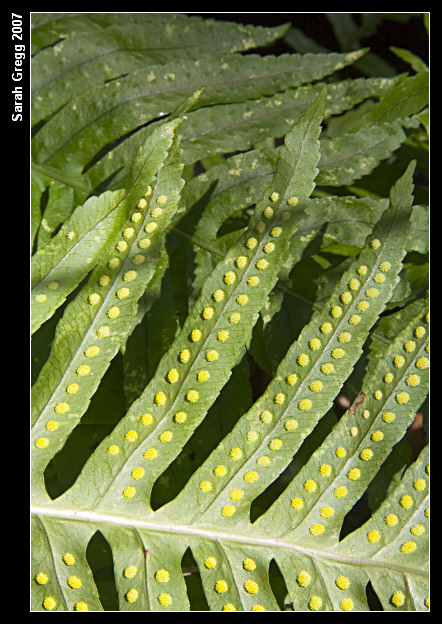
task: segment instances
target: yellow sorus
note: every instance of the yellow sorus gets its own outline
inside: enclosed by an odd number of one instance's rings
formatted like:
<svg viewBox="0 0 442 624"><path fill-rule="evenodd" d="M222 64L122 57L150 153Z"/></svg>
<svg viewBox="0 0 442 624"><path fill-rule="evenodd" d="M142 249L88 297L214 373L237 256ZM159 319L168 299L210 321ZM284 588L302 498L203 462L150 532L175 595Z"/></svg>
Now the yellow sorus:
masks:
<svg viewBox="0 0 442 624"><path fill-rule="evenodd" d="M135 468L131 473L131 477L135 480L139 480L144 477L145 472L143 468L139 467L137 468Z"/></svg>
<svg viewBox="0 0 442 624"><path fill-rule="evenodd" d="M165 583L169 581L170 579L170 573L165 569L160 569L156 571L155 576L155 581L159 583Z"/></svg>
<svg viewBox="0 0 442 624"><path fill-rule="evenodd" d="M49 579L47 574L43 573L45 572L40 572L35 576L35 580L39 585L43 585L47 583Z"/></svg>
<svg viewBox="0 0 442 624"><path fill-rule="evenodd" d="M382 420L388 424L392 423L395 418L395 414L391 412L385 412L382 416Z"/></svg>
<svg viewBox="0 0 442 624"><path fill-rule="evenodd" d="M263 212L263 214L264 218L269 219L270 219L273 217L274 211L271 207L266 207Z"/></svg>
<svg viewBox="0 0 442 624"><path fill-rule="evenodd" d="M167 201L168 197L165 195L161 195L156 199L156 203L160 205L164 205Z"/></svg>
<svg viewBox="0 0 442 624"><path fill-rule="evenodd" d="M226 505L228 506L224 506L221 510L221 515L224 517L229 518L233 516L235 514L236 510L235 506L233 505Z"/></svg>
<svg viewBox="0 0 442 624"><path fill-rule="evenodd" d="M256 594L259 590L259 584L252 580L246 580L243 586L245 591L250 594Z"/></svg>
<svg viewBox="0 0 442 624"><path fill-rule="evenodd" d="M298 197L294 196L291 196L287 201L287 203L291 206L296 206L299 202L299 201Z"/></svg>
<svg viewBox="0 0 442 624"><path fill-rule="evenodd" d="M297 584L301 587L306 587L310 584L311 580L311 576L307 571L303 570L297 574L296 580Z"/></svg>
<svg viewBox="0 0 442 624"><path fill-rule="evenodd" d="M119 241L116 247L118 251L123 252L127 250L128 246L127 242L125 241Z"/></svg>
<svg viewBox="0 0 442 624"><path fill-rule="evenodd" d="M195 403L198 401L199 397L199 392L195 390L189 390L186 395L186 397L187 401L191 403Z"/></svg>
<svg viewBox="0 0 442 624"><path fill-rule="evenodd" d="M260 457L256 460L257 465L261 467L267 467L270 465L271 461L269 457L265 455Z"/></svg>
<svg viewBox="0 0 442 624"><path fill-rule="evenodd" d="M348 343L351 339L351 334L348 332L341 332L338 337L338 341L341 343Z"/></svg>
<svg viewBox="0 0 442 624"><path fill-rule="evenodd" d="M269 442L268 447L270 450L275 451L280 450L280 449L282 446L282 442L280 439L276 438Z"/></svg>
<svg viewBox="0 0 442 624"><path fill-rule="evenodd" d="M108 263L108 267L111 269L116 269L120 264L120 259L116 257L112 258L111 258Z"/></svg>
<svg viewBox="0 0 442 624"><path fill-rule="evenodd" d="M352 600L352 599L347 597L347 598L342 599L340 602L340 608L344 611L350 611L354 608L354 604Z"/></svg>
<svg viewBox="0 0 442 624"><path fill-rule="evenodd" d="M179 412L177 412L174 417L174 421L178 424L183 424L187 419L187 415L185 412L181 411Z"/></svg>
<svg viewBox="0 0 442 624"><path fill-rule="evenodd" d="M360 284L359 280L355 278L351 278L348 283L348 286L350 290L354 291L358 289L360 285Z"/></svg>
<svg viewBox="0 0 442 624"><path fill-rule="evenodd" d="M155 394L154 401L157 406L161 406L162 405L166 402L167 398L164 392L159 392Z"/></svg>
<svg viewBox="0 0 442 624"><path fill-rule="evenodd" d="M232 285L235 283L236 279L236 274L232 271L228 271L223 277L223 281L228 285Z"/></svg>
<svg viewBox="0 0 442 624"><path fill-rule="evenodd" d="M277 192L272 192L271 196L270 197L271 201L274 202L278 201L279 197L279 193Z"/></svg>
<svg viewBox="0 0 442 624"><path fill-rule="evenodd" d="M113 320L117 318L120 314L120 310L118 307L114 306L107 311L107 317Z"/></svg>
<svg viewBox="0 0 442 624"><path fill-rule="evenodd" d="M393 366L394 364L395 368L400 368L404 365L405 361L404 357L400 356L396 356L393 361Z"/></svg>
<svg viewBox="0 0 442 624"><path fill-rule="evenodd" d="M326 375L328 375L334 372L335 369L333 364L331 363L323 363L325 364L321 365L321 372Z"/></svg>
<svg viewBox="0 0 442 624"><path fill-rule="evenodd" d="M152 448L151 448L149 449L148 449L144 452L143 457L146 460L151 461L155 459L158 455L158 451L156 449Z"/></svg>
<svg viewBox="0 0 442 624"><path fill-rule="evenodd" d="M320 349L321 345L321 341L317 338L314 338L310 339L308 344L310 349L312 350L316 350Z"/></svg>
<svg viewBox="0 0 442 624"><path fill-rule="evenodd" d="M280 227L273 227L270 233L272 237L278 237L280 236L282 232L282 228Z"/></svg>
<svg viewBox="0 0 442 624"><path fill-rule="evenodd" d="M370 543L375 543L379 541L380 537L380 533L376 530L372 530L367 533L367 538Z"/></svg>
<svg viewBox="0 0 442 624"><path fill-rule="evenodd" d="M248 261L248 259L244 256L240 256L235 260L235 264L237 267L238 268L243 268L247 265Z"/></svg>
<svg viewBox="0 0 442 624"><path fill-rule="evenodd" d="M397 591L392 594L390 601L393 606L398 607L403 606L405 602L405 594L400 590Z"/></svg>
<svg viewBox="0 0 442 624"><path fill-rule="evenodd" d="M246 305L248 302L248 296L243 294L237 297L237 300L236 300L239 305Z"/></svg>
<svg viewBox="0 0 442 624"><path fill-rule="evenodd" d="M312 401L309 399L302 399L298 404L298 409L302 411L307 411L311 409L312 405Z"/></svg>
<svg viewBox="0 0 442 624"><path fill-rule="evenodd" d="M384 523L389 527L391 527L397 525L398 521L398 517L395 514L391 513L389 515L388 513L384 519Z"/></svg>
<svg viewBox="0 0 442 624"><path fill-rule="evenodd" d="M212 349L207 352L205 356L206 360L210 362L216 361L218 359L219 355L217 351Z"/></svg>
<svg viewBox="0 0 442 624"><path fill-rule="evenodd" d="M271 253L275 250L275 246L274 243L270 242L264 245L263 249L266 254L270 254Z"/></svg>
<svg viewBox="0 0 442 624"><path fill-rule="evenodd" d="M343 304L347 304L351 303L352 299L353 299L351 293L347 291L343 293L342 293L340 297L340 299Z"/></svg>
<svg viewBox="0 0 442 624"><path fill-rule="evenodd" d="M387 383L391 383L393 380L393 374L389 372L384 375L384 382Z"/></svg>
<svg viewBox="0 0 442 624"><path fill-rule="evenodd" d="M54 410L58 415L62 415L68 412L70 408L69 404L66 402L60 402L55 405Z"/></svg>
<svg viewBox="0 0 442 624"><path fill-rule="evenodd" d="M319 469L321 476L326 477L330 476L330 475L332 471L331 466L327 464L322 464Z"/></svg>
<svg viewBox="0 0 442 624"><path fill-rule="evenodd" d="M378 430L374 432L373 433L371 436L371 440L375 442L378 442L383 440L384 436L383 432Z"/></svg>
<svg viewBox="0 0 442 624"><path fill-rule="evenodd" d="M258 473L257 473L254 471L250 471L246 473L245 473L243 477L244 481L248 482L246 483L251 483L256 481L259 477Z"/></svg>
<svg viewBox="0 0 442 624"><path fill-rule="evenodd" d="M146 233L150 234L154 232L157 229L158 225L156 222L150 222L145 225L144 230Z"/></svg>
<svg viewBox="0 0 442 624"><path fill-rule="evenodd" d="M138 570L137 566L133 565L129 565L131 566L126 567L123 572L123 576L128 579L130 579L136 576Z"/></svg>
<svg viewBox="0 0 442 624"><path fill-rule="evenodd" d="M129 430L125 435L125 439L130 442L134 442L137 440L138 440L139 435L138 435L137 431L133 430Z"/></svg>
<svg viewBox="0 0 442 624"><path fill-rule="evenodd" d="M167 374L166 378L169 383L176 383L179 379L179 374L177 370L178 369L171 369Z"/></svg>
<svg viewBox="0 0 442 624"><path fill-rule="evenodd" d="M309 531L312 536L316 536L321 535L324 531L324 526L321 524L315 524L309 527Z"/></svg>
<svg viewBox="0 0 442 624"><path fill-rule="evenodd" d="M153 418L151 414L150 413L146 413L140 416L140 422L145 426L151 425L153 421Z"/></svg>
<svg viewBox="0 0 442 624"><path fill-rule="evenodd" d="M226 467L222 465L219 465L214 468L214 475L218 477L219 478L223 477L227 473L227 469Z"/></svg>
<svg viewBox="0 0 442 624"><path fill-rule="evenodd" d="M255 248L258 242L256 238L252 237L246 241L245 246L250 250Z"/></svg>
<svg viewBox="0 0 442 624"><path fill-rule="evenodd" d="M309 388L311 391L316 393L321 391L323 387L323 385L321 381L315 380L309 384Z"/></svg>
<svg viewBox="0 0 442 624"><path fill-rule="evenodd" d="M298 380L298 376L295 374L289 374L286 379L287 383L291 386L294 386Z"/></svg>
<svg viewBox="0 0 442 624"><path fill-rule="evenodd" d="M387 272L391 267L391 266L390 262L386 261L384 261L379 264L379 269L383 272Z"/></svg>
<svg viewBox="0 0 442 624"><path fill-rule="evenodd" d="M316 482L312 479L309 479L305 481L303 486L305 491L311 492L315 492L317 488L317 486Z"/></svg>
<svg viewBox="0 0 442 624"><path fill-rule="evenodd" d="M302 509L304 504L301 498L300 497L296 497L292 499L291 503L291 507L296 510L298 510Z"/></svg>
<svg viewBox="0 0 442 624"><path fill-rule="evenodd" d="M158 438L162 443L166 443L171 441L173 437L173 433L171 431L167 430L166 430L159 435Z"/></svg>
<svg viewBox="0 0 442 624"><path fill-rule="evenodd" d="M269 262L267 260L263 259L262 259L258 261L257 261L255 265L258 270L265 270L269 266Z"/></svg>
<svg viewBox="0 0 442 624"><path fill-rule="evenodd" d="M357 480L360 478L361 474L360 470L357 468L351 468L347 474L347 477L351 480Z"/></svg>
<svg viewBox="0 0 442 624"><path fill-rule="evenodd" d="M137 600L139 595L138 591L134 588L131 588L125 595L125 599L126 599L128 603L133 603Z"/></svg>
<svg viewBox="0 0 442 624"><path fill-rule="evenodd" d="M217 333L217 340L221 342L225 342L228 338L229 336L229 332L226 330L222 330Z"/></svg>
<svg viewBox="0 0 442 624"><path fill-rule="evenodd" d="M420 382L420 376L416 374L410 374L406 379L406 384L411 387L416 387Z"/></svg>
<svg viewBox="0 0 442 624"><path fill-rule="evenodd" d="M191 333L191 340L194 342L196 342L200 340L202 336L202 334L201 330L197 329L193 329Z"/></svg>
<svg viewBox="0 0 442 624"><path fill-rule="evenodd" d="M141 249L146 249L151 246L151 242L149 238L142 238L138 243L138 247Z"/></svg>
<svg viewBox="0 0 442 624"><path fill-rule="evenodd" d="M285 395L282 393L277 393L274 397L274 403L277 404L281 405L282 404L285 402Z"/></svg>
<svg viewBox="0 0 442 624"><path fill-rule="evenodd" d="M114 455L118 454L120 450L119 446L114 444L114 445L109 446L107 450L108 454L113 455Z"/></svg>
<svg viewBox="0 0 442 624"><path fill-rule="evenodd" d="M378 240L380 239L373 239L370 244L370 245L373 250L377 250L381 245L381 242Z"/></svg>
<svg viewBox="0 0 442 624"><path fill-rule="evenodd" d="M344 349L340 348L336 348L332 350L331 355L333 359L341 359L345 354L345 353Z"/></svg>
<svg viewBox="0 0 442 624"><path fill-rule="evenodd" d="M80 578L76 576L71 576L67 581L68 586L73 589L77 589L81 587L82 586L82 582Z"/></svg>
<svg viewBox="0 0 442 624"><path fill-rule="evenodd" d="M386 278L386 276L382 273L378 273L373 277L373 281L377 284L382 284L385 282Z"/></svg>
<svg viewBox="0 0 442 624"><path fill-rule="evenodd" d="M338 447L335 452L336 457L340 458L344 458L346 455L346 450L342 447Z"/></svg>
<svg viewBox="0 0 442 624"><path fill-rule="evenodd" d="M268 424L272 421L273 417L272 413L270 411L266 410L264 410L260 415L259 417L262 423Z"/></svg>
<svg viewBox="0 0 442 624"><path fill-rule="evenodd" d="M399 392L395 397L396 402L399 404L405 404L408 402L409 398L409 394L406 392L401 391L403 392Z"/></svg>
<svg viewBox="0 0 442 624"><path fill-rule="evenodd" d="M335 585L339 588L337 589L344 590L349 588L350 584L351 584L349 579L345 576L341 574L336 578L335 583Z"/></svg>
<svg viewBox="0 0 442 624"><path fill-rule="evenodd" d="M373 393L373 397L377 400L383 399L382 398L383 395L382 392L383 391L377 390Z"/></svg>
<svg viewBox="0 0 442 624"><path fill-rule="evenodd" d="M344 498L348 493L348 491L346 487L344 486L339 486L334 489L333 494L336 498Z"/></svg>
<svg viewBox="0 0 442 624"><path fill-rule="evenodd" d="M429 362L428 358L424 357L422 357L417 360L415 365L419 370L423 370L429 367Z"/></svg>
<svg viewBox="0 0 442 624"><path fill-rule="evenodd" d="M241 317L240 313L236 312L233 312L229 317L229 322L232 324L236 324L240 321Z"/></svg>
<svg viewBox="0 0 442 624"><path fill-rule="evenodd" d="M373 456L373 452L371 449L367 448L362 450L359 456L364 461L369 461Z"/></svg>
<svg viewBox="0 0 442 624"><path fill-rule="evenodd" d="M403 346L405 351L409 353L413 352L414 351L416 347L416 343L413 341L407 341Z"/></svg>
<svg viewBox="0 0 442 624"><path fill-rule="evenodd" d="M139 202L137 206L138 208L143 209L147 206L147 202L143 197ZM145 196L149 196L150 195L151 191L151 189L149 194L149 190L147 195L147 192Z"/></svg>
<svg viewBox="0 0 442 624"><path fill-rule="evenodd" d="M358 267L357 272L358 274L362 276L366 274L368 269L367 266L363 265L362 265Z"/></svg>
<svg viewBox="0 0 442 624"><path fill-rule="evenodd" d="M411 496L408 495L404 495L400 498L399 503L403 509L409 509L411 508L413 504L413 500Z"/></svg>
<svg viewBox="0 0 442 624"><path fill-rule="evenodd" d="M142 254L138 254L132 259L132 263L136 265L139 265L145 262L145 256L141 255Z"/></svg>
<svg viewBox="0 0 442 624"><path fill-rule="evenodd" d="M255 228L258 233L262 233L265 231L266 227L265 223L262 221L260 221L256 223Z"/></svg>
<svg viewBox="0 0 442 624"><path fill-rule="evenodd" d="M111 331L110 330L109 326L105 325L99 327L96 333L97 337L102 338L110 336Z"/></svg>
<svg viewBox="0 0 442 624"><path fill-rule="evenodd" d="M365 301L360 301L359 303L358 301L357 307L356 305L358 311L362 312L367 310L369 306L369 302Z"/></svg>
<svg viewBox="0 0 442 624"><path fill-rule="evenodd" d="M125 273L123 278L125 282L130 282L134 280L137 276L137 272L135 270L131 270Z"/></svg>
<svg viewBox="0 0 442 624"><path fill-rule="evenodd" d="M232 448L229 453L229 456L232 460L237 461L242 458L243 454L242 450L238 447L234 447L236 448Z"/></svg>
<svg viewBox="0 0 442 624"><path fill-rule="evenodd" d="M158 600L161 606L166 607L170 606L172 603L172 596L168 593L162 593L158 596Z"/></svg>
<svg viewBox="0 0 442 624"><path fill-rule="evenodd" d="M130 227L127 227L123 232L123 234L124 238L128 239L132 237L133 236L135 232L134 228Z"/></svg>
<svg viewBox="0 0 442 624"><path fill-rule="evenodd" d="M415 541L408 541L404 543L400 546L400 551L405 554L409 554L415 551L417 546Z"/></svg>
<svg viewBox="0 0 442 624"><path fill-rule="evenodd" d="M210 569L214 569L216 567L217 563L217 561L215 557L211 556L204 560L204 564L206 568Z"/></svg>
<svg viewBox="0 0 442 624"><path fill-rule="evenodd" d="M236 501L240 500L243 496L244 494L243 490L239 489L233 489L229 494L229 498L232 500Z"/></svg>
<svg viewBox="0 0 442 624"><path fill-rule="evenodd" d="M180 361L183 363L187 363L189 360L191 356L191 352L187 349L183 349L185 350L182 350L179 356Z"/></svg>
<svg viewBox="0 0 442 624"><path fill-rule="evenodd" d="M83 612L87 612L89 609L87 604L85 601L81 601L77 603L74 606L75 611Z"/></svg>
<svg viewBox="0 0 442 624"><path fill-rule="evenodd" d="M86 357L91 357L89 358L95 357L100 353L100 349L99 347L94 345L87 348L84 353Z"/></svg>
<svg viewBox="0 0 442 624"><path fill-rule="evenodd" d="M416 338L421 338L425 336L426 332L425 328L423 326L419 326L414 330L414 334Z"/></svg>
<svg viewBox="0 0 442 624"><path fill-rule="evenodd" d="M424 479L420 478L415 481L413 485L414 489L418 491L423 491L426 487L426 482Z"/></svg>
<svg viewBox="0 0 442 624"><path fill-rule="evenodd" d="M334 514L334 509L330 506L325 506L320 509L320 514L322 518L326 519L332 517Z"/></svg>
<svg viewBox="0 0 442 624"><path fill-rule="evenodd" d="M248 558L243 561L243 568L248 571L251 571L255 569L256 568L256 564L254 560L250 558Z"/></svg>
<svg viewBox="0 0 442 624"><path fill-rule="evenodd" d="M132 486L128 486L130 487L125 488L123 492L123 497L127 499L132 498L135 496L136 492L136 488Z"/></svg>
<svg viewBox="0 0 442 624"><path fill-rule="evenodd" d="M116 295L120 300L123 299L127 298L130 294L130 289L125 287L123 287L117 291Z"/></svg>
<svg viewBox="0 0 442 624"><path fill-rule="evenodd" d="M310 361L310 357L307 354L303 353L297 357L297 361L298 365L303 366L304 366L308 365Z"/></svg>
<svg viewBox="0 0 442 624"><path fill-rule="evenodd" d="M251 276L248 280L248 282L247 282L250 287L254 287L258 285L260 280L259 281L259 277L255 276Z"/></svg>
<svg viewBox="0 0 442 624"><path fill-rule="evenodd" d="M142 213L138 212L136 212L132 215L131 220L132 222L136 223L140 221L142 217Z"/></svg>
<svg viewBox="0 0 442 624"><path fill-rule="evenodd" d="M339 306L333 306L330 311L330 315L334 318L339 318L342 314L342 308Z"/></svg>
<svg viewBox="0 0 442 624"><path fill-rule="evenodd" d="M210 373L206 370L201 370L203 371L199 371L197 375L197 381L200 382L207 382L210 377Z"/></svg>
<svg viewBox="0 0 442 624"><path fill-rule="evenodd" d="M378 297L379 293L379 290L373 287L372 287L368 289L367 290L365 293L368 298L371 299Z"/></svg>
<svg viewBox="0 0 442 624"><path fill-rule="evenodd" d="M89 295L88 300L88 301L90 305L95 305L99 303L101 299L101 296L97 293L93 293Z"/></svg>
<svg viewBox="0 0 442 624"><path fill-rule="evenodd" d="M55 599L53 596L49 596L45 598L43 602L43 606L45 610L53 610L57 604Z"/></svg>
<svg viewBox="0 0 442 624"><path fill-rule="evenodd" d="M369 410L364 410L362 414L363 418L365 419L369 418L370 414Z"/></svg>
<svg viewBox="0 0 442 624"><path fill-rule="evenodd" d="M212 294L212 298L213 298L215 302L219 302L223 300L225 295L225 293L222 289L218 289Z"/></svg>
<svg viewBox="0 0 442 624"><path fill-rule="evenodd" d="M323 334L327 334L331 332L333 328L333 327L330 322L326 322L321 325L320 330Z"/></svg>
<svg viewBox="0 0 442 624"><path fill-rule="evenodd" d="M163 212L163 211L161 208L157 207L150 212L151 217L156 219L160 217ZM158 204L158 199L157 202Z"/></svg>
<svg viewBox="0 0 442 624"><path fill-rule="evenodd" d="M410 531L412 534L413 535L417 537L423 535L425 532L425 528L424 526L420 524L417 524L412 527L411 527Z"/></svg>
<svg viewBox="0 0 442 624"><path fill-rule="evenodd" d="M356 426L352 426L350 429L350 434L352 437L356 437L357 436L359 431L357 427Z"/></svg>
<svg viewBox="0 0 442 624"><path fill-rule="evenodd" d="M353 315L349 318L348 323L353 326L357 325L361 321L361 317L358 315Z"/></svg>
<svg viewBox="0 0 442 624"><path fill-rule="evenodd" d="M110 276L106 275L104 275L100 277L98 281L99 281L99 285L103 287L107 286L111 280Z"/></svg>
<svg viewBox="0 0 442 624"><path fill-rule="evenodd" d="M57 430L59 426L59 422L54 420L50 421L49 420L46 424L46 429L49 431L55 431Z"/></svg>
<svg viewBox="0 0 442 624"><path fill-rule="evenodd" d="M219 580L218 580L215 585L215 591L218 593L224 593L228 590L228 586L227 582L223 579Z"/></svg>
<svg viewBox="0 0 442 624"><path fill-rule="evenodd" d="M231 611L236 611L236 607L231 603L228 603L223 606L222 610L226 612Z"/></svg>
<svg viewBox="0 0 442 624"><path fill-rule="evenodd" d="M315 595L310 598L308 605L308 608L312 611L316 611L320 609L322 605L322 600L319 596Z"/></svg>

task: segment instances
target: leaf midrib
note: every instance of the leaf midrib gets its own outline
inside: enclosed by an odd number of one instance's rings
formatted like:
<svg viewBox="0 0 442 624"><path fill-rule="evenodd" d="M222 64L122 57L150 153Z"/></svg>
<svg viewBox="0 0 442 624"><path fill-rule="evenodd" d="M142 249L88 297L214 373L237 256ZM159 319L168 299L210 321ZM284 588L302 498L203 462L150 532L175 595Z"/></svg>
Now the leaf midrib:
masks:
<svg viewBox="0 0 442 624"><path fill-rule="evenodd" d="M295 551L313 558L320 558L362 567L369 567L382 568L401 573L427 578L427 571L393 564L386 562L375 561L371 558L353 557L335 552L310 548L297 543L251 535L252 524L247 527L247 533L242 534L234 533L227 533L215 530L207 530L185 525L150 522L117 515L99 513L92 511L79 511L67 509L61 509L39 506L31 506L31 513L37 517L42 516L93 523L103 523L144 530L154 533L161 533L193 536L203 539L233 542L242 545L246 544L263 548L277 549L282 548Z"/></svg>

